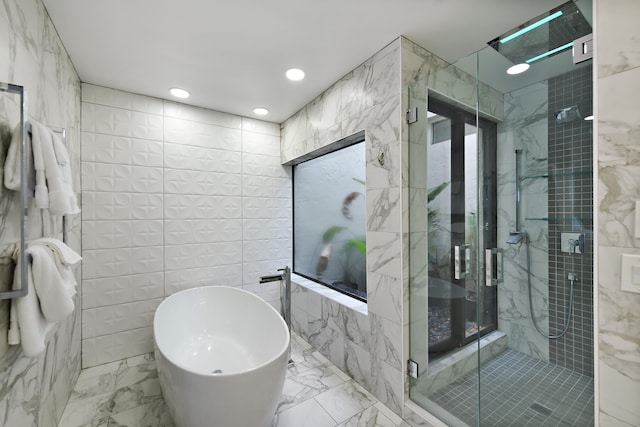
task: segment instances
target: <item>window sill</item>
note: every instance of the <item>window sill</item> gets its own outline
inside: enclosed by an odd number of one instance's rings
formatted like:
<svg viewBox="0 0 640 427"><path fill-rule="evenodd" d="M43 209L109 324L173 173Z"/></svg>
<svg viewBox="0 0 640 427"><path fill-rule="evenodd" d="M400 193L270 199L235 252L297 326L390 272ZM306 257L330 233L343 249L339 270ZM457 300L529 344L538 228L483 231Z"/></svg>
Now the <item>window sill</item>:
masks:
<svg viewBox="0 0 640 427"><path fill-rule="evenodd" d="M311 291L324 297L332 300L339 304L358 312L364 315L368 315L368 310L367 303L361 301L339 292L301 276L292 273L291 278L292 282Z"/></svg>

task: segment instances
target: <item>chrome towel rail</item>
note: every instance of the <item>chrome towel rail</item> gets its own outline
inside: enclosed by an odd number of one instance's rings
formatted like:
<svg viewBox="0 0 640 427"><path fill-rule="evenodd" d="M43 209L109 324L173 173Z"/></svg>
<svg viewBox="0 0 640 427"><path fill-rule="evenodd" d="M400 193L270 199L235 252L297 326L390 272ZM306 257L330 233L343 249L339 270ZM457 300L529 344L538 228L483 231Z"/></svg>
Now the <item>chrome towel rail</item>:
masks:
<svg viewBox="0 0 640 427"><path fill-rule="evenodd" d="M49 126L49 127L53 132L58 133L61 135L62 141L66 148L67 145L66 135L66 129L61 127L53 127ZM66 215L62 215L62 231L63 237L62 239L63 243L67 244L68 242L67 229L67 219Z"/></svg>
<svg viewBox="0 0 640 427"><path fill-rule="evenodd" d="M21 219L20 234L20 258L19 271L21 282L20 289L2 292L0 292L0 300L17 298L26 296L28 292L28 284L27 267L28 261L26 251L26 233L28 217L27 170L26 172L27 158L26 135L26 92L23 86L0 82L0 92L4 92L19 95L20 99L20 130L21 134L20 145L20 169L21 173L20 194L20 215Z"/></svg>

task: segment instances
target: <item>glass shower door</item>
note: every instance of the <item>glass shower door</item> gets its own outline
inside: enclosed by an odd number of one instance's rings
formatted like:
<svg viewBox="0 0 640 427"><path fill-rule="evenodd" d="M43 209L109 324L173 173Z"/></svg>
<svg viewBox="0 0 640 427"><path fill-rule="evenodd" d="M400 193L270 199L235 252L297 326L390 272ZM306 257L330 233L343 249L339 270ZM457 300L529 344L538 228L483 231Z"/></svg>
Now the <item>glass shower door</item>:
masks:
<svg viewBox="0 0 640 427"><path fill-rule="evenodd" d="M573 63L570 48L556 52L555 45L568 46L567 35L590 30L573 1L544 16L564 16L517 41L488 47L428 76L428 80L409 88L410 107L418 107L418 121L409 126L410 252L410 399L450 426L594 425L593 336L593 253L590 238L593 226L592 124L592 68L588 61ZM506 70L520 59L509 59L510 54L530 56L531 70L521 75L507 75ZM498 247L504 250L504 281L499 280L503 258Z"/></svg>

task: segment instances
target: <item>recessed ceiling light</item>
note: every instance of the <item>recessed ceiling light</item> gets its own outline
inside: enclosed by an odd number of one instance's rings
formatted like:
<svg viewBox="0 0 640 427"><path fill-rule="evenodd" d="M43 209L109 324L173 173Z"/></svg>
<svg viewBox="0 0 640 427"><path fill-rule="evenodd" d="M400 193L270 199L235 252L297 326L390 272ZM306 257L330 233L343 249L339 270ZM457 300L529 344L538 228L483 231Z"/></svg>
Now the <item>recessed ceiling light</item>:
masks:
<svg viewBox="0 0 640 427"><path fill-rule="evenodd" d="M257 115L267 115L269 112L269 110L265 108L261 107L257 107L253 109L253 112Z"/></svg>
<svg viewBox="0 0 640 427"><path fill-rule="evenodd" d="M530 65L526 63L522 63L514 65L507 69L507 73L511 75L519 74L524 72L530 68Z"/></svg>
<svg viewBox="0 0 640 427"><path fill-rule="evenodd" d="M190 95L191 94L187 91L183 89L173 87L175 88L170 88L170 92L174 97L181 98L188 98Z"/></svg>
<svg viewBox="0 0 640 427"><path fill-rule="evenodd" d="M286 71L286 77L290 80L294 81L298 81L302 80L305 76L305 72L303 70L296 68L291 68Z"/></svg>
<svg viewBox="0 0 640 427"><path fill-rule="evenodd" d="M592 121L594 120L594 116L592 115L588 115L590 116L587 116L583 119L587 121Z"/></svg>

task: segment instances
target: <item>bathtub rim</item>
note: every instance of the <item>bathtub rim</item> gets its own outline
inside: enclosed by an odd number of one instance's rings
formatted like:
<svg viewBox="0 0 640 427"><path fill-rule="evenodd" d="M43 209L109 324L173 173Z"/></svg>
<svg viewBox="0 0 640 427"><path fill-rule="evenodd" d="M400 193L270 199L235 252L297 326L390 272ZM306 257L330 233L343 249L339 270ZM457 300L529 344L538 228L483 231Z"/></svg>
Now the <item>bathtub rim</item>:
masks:
<svg viewBox="0 0 640 427"><path fill-rule="evenodd" d="M165 298L158 306L154 314L153 323L153 332L154 350L160 352L164 360L176 367L194 375L206 378L217 378L238 376L253 372L263 368L273 363L285 355L288 361L291 341L291 334L281 314L270 304L267 301L253 293L243 289L225 285L210 285L185 289L174 293ZM173 296L178 294L194 292L208 288L220 288L231 289L248 295L253 298L258 299L276 314L286 333L286 341L282 351L278 352L276 356L261 364L246 370L240 372L228 373L203 373L197 372L181 364L177 363L173 360L164 352L161 349L157 342L156 335L156 319L162 305Z"/></svg>

